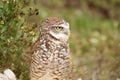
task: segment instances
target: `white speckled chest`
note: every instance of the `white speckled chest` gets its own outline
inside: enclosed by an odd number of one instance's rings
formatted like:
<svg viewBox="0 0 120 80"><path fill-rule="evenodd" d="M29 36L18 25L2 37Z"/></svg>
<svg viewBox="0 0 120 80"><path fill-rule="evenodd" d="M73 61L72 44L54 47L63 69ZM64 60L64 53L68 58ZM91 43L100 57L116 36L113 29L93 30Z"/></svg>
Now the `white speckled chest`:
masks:
<svg viewBox="0 0 120 80"><path fill-rule="evenodd" d="M69 56L70 56L69 51L69 45L67 44L62 43L58 45L57 45L51 41L45 40L38 40L35 45L33 50L34 52L34 54L32 56L32 66L31 64L32 76L33 74L39 78L47 74L48 74L53 78L58 78L58 80L62 78L63 78L67 77L71 70L70 71L70 67Z"/></svg>

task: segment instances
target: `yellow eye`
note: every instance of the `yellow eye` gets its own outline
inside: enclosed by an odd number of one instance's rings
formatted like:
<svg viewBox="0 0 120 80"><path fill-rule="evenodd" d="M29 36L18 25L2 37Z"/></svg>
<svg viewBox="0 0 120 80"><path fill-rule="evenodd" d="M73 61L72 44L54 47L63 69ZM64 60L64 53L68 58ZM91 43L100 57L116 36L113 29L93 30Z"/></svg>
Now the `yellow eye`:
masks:
<svg viewBox="0 0 120 80"><path fill-rule="evenodd" d="M63 29L63 27L58 26L56 27L54 28L59 31Z"/></svg>

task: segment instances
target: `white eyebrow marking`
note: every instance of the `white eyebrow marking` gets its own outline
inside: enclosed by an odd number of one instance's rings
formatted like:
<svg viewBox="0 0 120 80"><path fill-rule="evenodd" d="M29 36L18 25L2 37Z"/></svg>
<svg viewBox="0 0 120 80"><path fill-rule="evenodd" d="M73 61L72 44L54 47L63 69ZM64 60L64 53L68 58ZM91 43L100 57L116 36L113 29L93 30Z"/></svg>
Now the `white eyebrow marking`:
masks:
<svg viewBox="0 0 120 80"><path fill-rule="evenodd" d="M69 23L66 23L58 25L61 26L65 28L68 28L69 30Z"/></svg>
<svg viewBox="0 0 120 80"><path fill-rule="evenodd" d="M69 29L69 23L62 23L64 24L56 25L52 25L55 26L59 26Z"/></svg>

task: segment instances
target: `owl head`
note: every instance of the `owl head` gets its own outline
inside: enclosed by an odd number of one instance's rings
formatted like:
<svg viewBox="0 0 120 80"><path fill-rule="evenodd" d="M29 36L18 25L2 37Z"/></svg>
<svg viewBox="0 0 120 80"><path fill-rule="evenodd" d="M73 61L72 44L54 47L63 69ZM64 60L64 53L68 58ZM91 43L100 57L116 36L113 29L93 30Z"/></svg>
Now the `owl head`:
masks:
<svg viewBox="0 0 120 80"><path fill-rule="evenodd" d="M46 19L46 20L42 22L40 29L40 34L41 36L48 35L52 38L58 40L62 40L67 41L69 37L70 33L69 23L68 23L64 20L60 18L56 17L50 17Z"/></svg>

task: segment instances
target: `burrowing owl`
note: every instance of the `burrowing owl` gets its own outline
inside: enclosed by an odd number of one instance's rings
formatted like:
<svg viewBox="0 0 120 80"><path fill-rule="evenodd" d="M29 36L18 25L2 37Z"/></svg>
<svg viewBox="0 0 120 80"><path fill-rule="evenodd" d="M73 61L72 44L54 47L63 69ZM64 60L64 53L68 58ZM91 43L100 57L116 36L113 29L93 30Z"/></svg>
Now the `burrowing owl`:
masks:
<svg viewBox="0 0 120 80"><path fill-rule="evenodd" d="M60 18L56 17L50 17L43 21L40 28L40 35L38 39L34 45L33 48L32 61L31 59L30 74L31 80L62 80L67 78L71 71L70 60L69 62L70 56L70 54L68 40L70 33L69 24L64 20Z"/></svg>

